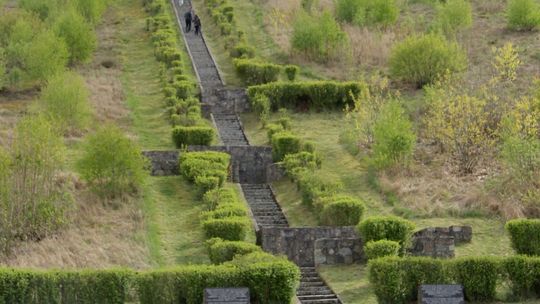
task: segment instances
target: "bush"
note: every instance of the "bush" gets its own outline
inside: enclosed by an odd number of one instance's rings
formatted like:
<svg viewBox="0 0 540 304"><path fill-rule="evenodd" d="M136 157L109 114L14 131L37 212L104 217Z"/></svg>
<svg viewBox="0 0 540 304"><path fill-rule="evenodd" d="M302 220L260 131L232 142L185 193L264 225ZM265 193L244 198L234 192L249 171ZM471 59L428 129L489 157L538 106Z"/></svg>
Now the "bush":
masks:
<svg viewBox="0 0 540 304"><path fill-rule="evenodd" d="M513 30L524 31L528 31L536 29L540 27L540 6L536 0L509 0L507 8L507 19L508 27Z"/></svg>
<svg viewBox="0 0 540 304"><path fill-rule="evenodd" d="M76 4L77 8L81 14L85 17L87 21L93 24L97 24L101 18L102 15L107 7L108 0L91 0L93 1L85 0L76 0Z"/></svg>
<svg viewBox="0 0 540 304"><path fill-rule="evenodd" d="M299 173L305 171L305 170L312 171L321 167L322 162L319 156L315 153L302 151L302 152L291 154L286 154L281 164L285 171L291 178L295 178Z"/></svg>
<svg viewBox="0 0 540 304"><path fill-rule="evenodd" d="M308 82L278 82L249 87L247 92L250 102L253 103L258 93L269 97L271 108L274 111L281 108L311 108L319 110L324 109L342 109L347 106L351 107L355 104L352 96L357 96L367 89L366 85L361 82L345 82L323 81L312 81Z"/></svg>
<svg viewBox="0 0 540 304"><path fill-rule="evenodd" d="M392 216L383 217L382 215L377 217L369 217L358 224L357 229L364 242L384 240L383 239L399 242L401 248L401 252L403 253L410 240L411 235L416 226L411 222L404 219Z"/></svg>
<svg viewBox="0 0 540 304"><path fill-rule="evenodd" d="M416 141L416 137L412 129L412 125L401 106L397 101L391 101L384 105L375 122L373 127L374 143L372 151L373 153L373 160L376 167L380 169L387 168L407 161L413 154Z"/></svg>
<svg viewBox="0 0 540 304"><path fill-rule="evenodd" d="M270 102L269 98L265 95L261 94L256 94L251 102L252 106L254 112L258 114L260 120L263 125L266 125L266 123L270 114Z"/></svg>
<svg viewBox="0 0 540 304"><path fill-rule="evenodd" d="M285 72L288 80L290 81L294 81L296 79L299 69L299 67L295 65L286 65L284 69Z"/></svg>
<svg viewBox="0 0 540 304"><path fill-rule="evenodd" d="M143 156L140 148L136 143L125 136L121 130L113 126L106 126L101 128L94 134L87 136L84 146L83 153L77 164L77 170L81 177L90 184L94 191L103 197L113 198L126 194L130 194L138 192L142 186L148 174L147 170L148 164L147 159Z"/></svg>
<svg viewBox="0 0 540 304"><path fill-rule="evenodd" d="M540 258L530 258L523 256L514 256L504 259L502 264L505 273L507 273L513 295L519 299L534 298L540 296Z"/></svg>
<svg viewBox="0 0 540 304"><path fill-rule="evenodd" d="M470 2L467 0L448 0L443 3L440 3L437 7L437 15L435 21L435 26L439 29L444 33L448 35L452 35L458 31L465 29L470 28L472 24L472 8Z"/></svg>
<svg viewBox="0 0 540 304"><path fill-rule="evenodd" d="M63 14L56 20L55 29L58 36L64 40L67 46L69 53L69 58L71 63L84 62L88 60L96 48L96 36L91 25L86 22L83 17L73 10L69 10Z"/></svg>
<svg viewBox="0 0 540 304"><path fill-rule="evenodd" d="M252 47L242 43L243 44L237 44L230 52L230 56L233 58L253 58L255 55L255 49Z"/></svg>
<svg viewBox="0 0 540 304"><path fill-rule="evenodd" d="M181 174L188 180L200 187L203 193L216 187L220 187L225 181L227 176L230 159L230 154L219 152L208 151L206 152L192 152L182 153L179 162L180 162L179 169Z"/></svg>
<svg viewBox="0 0 540 304"><path fill-rule="evenodd" d="M390 72L394 78L414 84L419 87L432 83L441 75L448 72L452 73L461 71L465 69L467 65L467 60L464 52L457 43L448 41L443 37L434 33L417 36L412 36L397 44L392 50L389 63L390 65Z"/></svg>
<svg viewBox="0 0 540 304"><path fill-rule="evenodd" d="M246 218L242 217L227 217L229 218L214 219L210 219L202 222L202 226L204 231L207 238L215 238L215 237L231 241L241 241L245 239L249 224Z"/></svg>
<svg viewBox="0 0 540 304"><path fill-rule="evenodd" d="M465 294L465 298L469 301L493 301L495 298L497 282L499 278L500 270L500 262L498 259L489 257L475 257L473 258L462 258L454 260L452 265L453 271L453 276L456 281L463 285Z"/></svg>
<svg viewBox="0 0 540 304"><path fill-rule="evenodd" d="M173 129L172 134L172 138L177 148L185 147L191 145L202 145L206 146L210 145L214 137L215 132L213 128L209 127L201 126L194 126L186 127L178 126Z"/></svg>
<svg viewBox="0 0 540 304"><path fill-rule="evenodd" d="M338 20L356 24L361 26L376 25L388 26L393 24L396 22L399 15L399 8L395 0L337 0L336 13Z"/></svg>
<svg viewBox="0 0 540 304"><path fill-rule="evenodd" d="M370 260L390 256L398 256L400 249L400 245L398 242L386 240L380 240L378 241L373 241L367 242L364 247L364 251L366 255L366 257Z"/></svg>
<svg viewBox="0 0 540 304"><path fill-rule="evenodd" d="M220 188L218 189L214 189L206 193L203 197L203 202L208 210L214 210L219 205L233 204L238 202L236 195L233 189L227 188Z"/></svg>
<svg viewBox="0 0 540 304"><path fill-rule="evenodd" d="M365 206L362 201L353 197L341 195L342 196L333 196L327 199L323 206L319 217L321 224L331 226L354 226L358 224L365 210Z"/></svg>
<svg viewBox="0 0 540 304"><path fill-rule="evenodd" d="M298 189L302 195L302 201L304 204L311 205L318 199L322 197L329 197L335 195L338 191L342 189L342 184L340 183L325 177L321 177L320 175L316 175L312 172L305 170L299 173L295 177L297 184Z"/></svg>
<svg viewBox="0 0 540 304"><path fill-rule="evenodd" d="M28 80L42 82L54 75L64 70L67 64L69 56L69 53L65 42L51 31L46 30L37 34L23 51L22 55L22 59L25 75Z"/></svg>
<svg viewBox="0 0 540 304"><path fill-rule="evenodd" d="M273 134L271 141L273 157L274 161L282 161L287 154L292 154L300 152L302 147L300 138L297 136L287 131L284 131Z"/></svg>
<svg viewBox="0 0 540 304"><path fill-rule="evenodd" d="M73 72L66 72L53 76L48 82L46 87L41 91L40 104L46 114L50 116L53 122L64 132L79 130L84 129L88 124L90 120L92 112L88 99L89 93L83 78L79 75Z"/></svg>
<svg viewBox="0 0 540 304"><path fill-rule="evenodd" d="M505 226L506 230L509 232L512 245L517 254L522 254L540 256L540 220L536 219L516 219L507 222Z"/></svg>
<svg viewBox="0 0 540 304"><path fill-rule="evenodd" d="M236 71L238 75L246 85L254 85L263 84L271 82L277 81L281 68L279 65L268 63L264 63L257 60L251 59L235 59L234 64Z"/></svg>
<svg viewBox="0 0 540 304"><path fill-rule="evenodd" d="M220 264L228 261L232 261L236 257L254 252L262 252L261 248L256 245L255 244L241 241L224 241L219 239L219 240L211 242L208 249L210 259L212 263L216 264Z"/></svg>
<svg viewBox="0 0 540 304"><path fill-rule="evenodd" d="M302 54L309 59L321 62L326 62L340 58L349 49L349 42L346 33L341 29L339 25L329 13L325 11L321 16L314 17L302 12L296 18L293 24L293 31L291 41L291 45L293 50Z"/></svg>

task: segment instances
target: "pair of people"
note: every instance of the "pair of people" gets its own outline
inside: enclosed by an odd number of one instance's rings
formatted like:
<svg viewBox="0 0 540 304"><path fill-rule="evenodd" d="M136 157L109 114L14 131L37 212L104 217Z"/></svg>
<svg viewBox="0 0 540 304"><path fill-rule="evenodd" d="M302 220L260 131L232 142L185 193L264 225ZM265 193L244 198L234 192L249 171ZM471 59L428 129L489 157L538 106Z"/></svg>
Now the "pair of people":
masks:
<svg viewBox="0 0 540 304"><path fill-rule="evenodd" d="M195 35L198 35L200 31L201 27L201 22L199 17L195 13L192 8L190 11L186 12L184 16L186 25L186 32L190 32L192 23L195 29Z"/></svg>

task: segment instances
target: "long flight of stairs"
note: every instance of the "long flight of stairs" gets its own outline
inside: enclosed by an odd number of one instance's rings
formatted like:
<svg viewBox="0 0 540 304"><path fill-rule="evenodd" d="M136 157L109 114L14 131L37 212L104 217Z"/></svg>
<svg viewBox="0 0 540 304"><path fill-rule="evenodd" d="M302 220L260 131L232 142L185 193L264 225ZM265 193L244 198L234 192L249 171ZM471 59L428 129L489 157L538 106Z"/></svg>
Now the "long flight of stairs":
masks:
<svg viewBox="0 0 540 304"><path fill-rule="evenodd" d="M241 186L245 197L249 205L255 219L257 226L262 227L289 227L287 219L277 203L271 188L268 184L242 184Z"/></svg>
<svg viewBox="0 0 540 304"><path fill-rule="evenodd" d="M302 304L343 304L340 300L321 278L314 267L301 267L301 278L300 285L297 291L297 297Z"/></svg>
<svg viewBox="0 0 540 304"><path fill-rule="evenodd" d="M248 146L249 143L244 133L240 120L236 114L213 114L214 120L219 133L220 138L225 146Z"/></svg>

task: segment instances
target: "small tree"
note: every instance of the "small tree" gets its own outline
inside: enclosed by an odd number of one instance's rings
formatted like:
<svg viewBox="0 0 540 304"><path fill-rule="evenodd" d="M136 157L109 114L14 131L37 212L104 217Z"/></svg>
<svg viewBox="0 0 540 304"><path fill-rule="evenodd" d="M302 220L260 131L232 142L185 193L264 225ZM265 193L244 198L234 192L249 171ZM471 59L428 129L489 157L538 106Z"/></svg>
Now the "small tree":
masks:
<svg viewBox="0 0 540 304"><path fill-rule="evenodd" d="M104 198L115 198L121 195L136 193L142 186L147 175L147 161L142 154L138 145L123 134L121 130L113 126L107 126L100 129L94 134L88 136L84 146L84 151L82 156L77 163L77 169L82 178L90 184L94 191Z"/></svg>
<svg viewBox="0 0 540 304"><path fill-rule="evenodd" d="M498 74L496 77L496 81L500 80L507 81L513 81L517 79L517 70L522 63L519 58L519 54L514 48L512 43L506 43L503 47L499 48L494 48L492 52L496 55L492 64Z"/></svg>
<svg viewBox="0 0 540 304"><path fill-rule="evenodd" d="M89 93L82 77L73 72L65 72L52 77L48 82L41 95L41 106L47 114L51 117L53 122L58 125L60 129L64 132L79 130L85 128L88 124L91 113L91 109L88 100Z"/></svg>
<svg viewBox="0 0 540 304"><path fill-rule="evenodd" d="M96 37L92 27L82 16L72 9L65 12L58 18L55 27L57 35L65 40L70 56L70 63L83 62L88 60L96 47Z"/></svg>
<svg viewBox="0 0 540 304"><path fill-rule="evenodd" d="M25 71L28 80L43 82L51 76L56 74L64 70L67 64L69 56L68 50L64 41L57 36L50 30L45 30L44 32L38 33L23 51L23 68Z"/></svg>

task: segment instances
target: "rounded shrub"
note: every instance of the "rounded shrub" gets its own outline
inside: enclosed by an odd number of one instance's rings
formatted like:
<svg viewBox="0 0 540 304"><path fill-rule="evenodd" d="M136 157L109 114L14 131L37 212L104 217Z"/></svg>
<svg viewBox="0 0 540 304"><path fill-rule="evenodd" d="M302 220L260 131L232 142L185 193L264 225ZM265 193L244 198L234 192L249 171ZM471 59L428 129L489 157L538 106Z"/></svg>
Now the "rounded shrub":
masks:
<svg viewBox="0 0 540 304"><path fill-rule="evenodd" d="M377 241L368 241L364 247L364 251L366 256L369 260L390 256L398 256L400 249L400 245L397 241L383 240Z"/></svg>
<svg viewBox="0 0 540 304"><path fill-rule="evenodd" d="M80 62L84 62L88 60L96 48L96 37L93 27L79 14L73 10L69 10L58 18L55 27L57 33L66 43L69 53L70 62L73 63Z"/></svg>
<svg viewBox="0 0 540 304"><path fill-rule="evenodd" d="M520 254L540 256L540 219L514 219L516 220L511 220L506 223L505 228L509 232L512 245L517 254Z"/></svg>
<svg viewBox="0 0 540 304"><path fill-rule="evenodd" d="M358 224L365 210L365 205L361 200L350 196L342 195L336 195L325 199L319 216L321 224L331 226L354 226Z"/></svg>
<svg viewBox="0 0 540 304"><path fill-rule="evenodd" d="M405 246L408 245L411 235L415 227L414 223L398 217L392 216L377 216L368 218L359 223L357 229L364 242L377 241L385 239L398 242L401 247L401 252L404 252Z"/></svg>
<svg viewBox="0 0 540 304"><path fill-rule="evenodd" d="M525 31L537 29L540 27L540 4L535 0L509 0L507 8L507 18L508 28L515 30Z"/></svg>
<svg viewBox="0 0 540 304"><path fill-rule="evenodd" d="M112 126L106 126L101 128L94 134L90 135L86 138L82 155L77 164L77 170L81 177L88 182L95 192L104 197L113 198L121 195L135 193L141 188L148 174L147 169L148 163L146 158L142 154L140 147L133 141L124 135L122 131L116 127Z"/></svg>
<svg viewBox="0 0 540 304"><path fill-rule="evenodd" d="M227 241L211 239L212 243L208 247L209 256L212 263L216 264L220 264L228 261L232 261L233 258L252 253L262 251L260 247L252 243L241 241Z"/></svg>
<svg viewBox="0 0 540 304"><path fill-rule="evenodd" d="M217 237L225 240L234 241L240 241L244 240L246 235L249 224L245 217L229 217L228 218L214 219L210 219L202 222L202 226L204 231L207 238L213 238Z"/></svg>
<svg viewBox="0 0 540 304"><path fill-rule="evenodd" d="M69 52L65 42L51 30L46 30L37 34L23 51L21 55L23 64L25 68L24 70L26 78L29 80L41 82L45 81L53 75L64 71L69 59Z"/></svg>
<svg viewBox="0 0 540 304"><path fill-rule="evenodd" d="M287 154L292 154L300 152L302 147L301 143L301 139L297 136L287 131L281 131L283 132L278 132L272 135L271 143L272 147L273 157L275 161L282 161Z"/></svg>
<svg viewBox="0 0 540 304"><path fill-rule="evenodd" d="M172 134L172 138L177 148L185 147L189 145L210 145L214 137L215 132L213 128L204 126L190 126L186 127L182 126L178 126L173 129Z"/></svg>
<svg viewBox="0 0 540 304"><path fill-rule="evenodd" d="M284 70L288 80L290 81L294 81L296 79L299 69L299 67L295 65L286 65L284 68Z"/></svg>
<svg viewBox="0 0 540 304"><path fill-rule="evenodd" d="M390 58L390 72L393 77L400 80L414 84L419 87L432 83L442 74L448 72L458 72L464 70L467 65L467 59L464 52L457 43L448 41L442 36L438 34L432 33L431 34L417 35L409 37L395 46L392 50Z"/></svg>

